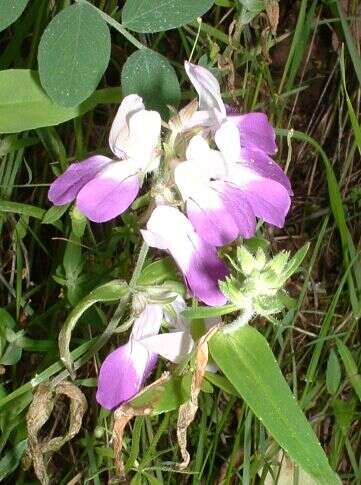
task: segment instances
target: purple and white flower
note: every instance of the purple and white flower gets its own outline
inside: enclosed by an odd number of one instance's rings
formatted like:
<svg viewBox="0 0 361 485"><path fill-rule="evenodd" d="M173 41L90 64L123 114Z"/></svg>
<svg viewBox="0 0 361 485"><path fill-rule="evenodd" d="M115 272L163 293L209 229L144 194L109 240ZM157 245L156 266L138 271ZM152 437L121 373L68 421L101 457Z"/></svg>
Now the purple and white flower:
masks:
<svg viewBox="0 0 361 485"><path fill-rule="evenodd" d="M171 304L172 311L168 312L159 304L147 304L134 323L129 341L108 355L100 368L96 398L99 404L110 410L129 400L137 394L155 367L159 355L173 362L180 362L192 351L194 343L190 333L188 321L179 314L185 307L184 301L179 295ZM170 333L158 334L163 320L168 322Z"/></svg>
<svg viewBox="0 0 361 485"><path fill-rule="evenodd" d="M238 129L233 122L225 121L215 133L215 140L219 150L211 149L205 139L200 135L193 137L188 145L185 162L180 163L175 170L175 181L186 205L187 214L198 235L206 242L215 246L222 246L231 242L240 236L248 239L254 235L256 227L256 216L278 227L283 227L285 218L290 206L290 196L292 192L289 180L280 167L263 151L253 148L242 148Z"/></svg>
<svg viewBox="0 0 361 485"><path fill-rule="evenodd" d="M185 69L188 76L198 94L199 100L199 110L194 113L186 125L187 130L196 126L201 126L209 130L213 133L226 121L231 121L238 129L241 146L250 149L256 148L270 154L276 153L277 149L275 141L275 132L264 113L256 112L240 114L234 109L224 104L221 95L220 87L218 82L214 75L207 69L201 66L185 62Z"/></svg>
<svg viewBox="0 0 361 485"><path fill-rule="evenodd" d="M149 246L169 251L182 272L191 294L208 305L214 306L226 304L226 299L219 289L218 281L224 279L229 273L227 267L219 257L214 246L202 239L195 231L191 223L183 213L171 206L162 205L155 208L147 224L147 230L141 230L144 239Z"/></svg>
<svg viewBox="0 0 361 485"><path fill-rule="evenodd" d="M123 99L112 125L109 137L109 145L117 160L113 160L101 155L96 155L80 162L71 164L66 171L53 182L48 193L49 200L56 205L61 205L69 203L76 199L76 207L91 220L95 222L104 222L112 219L124 212L135 199L139 191L146 173L156 169L159 164L158 146L160 141L161 119L159 113L145 109L142 99L136 95L129 95Z"/></svg>

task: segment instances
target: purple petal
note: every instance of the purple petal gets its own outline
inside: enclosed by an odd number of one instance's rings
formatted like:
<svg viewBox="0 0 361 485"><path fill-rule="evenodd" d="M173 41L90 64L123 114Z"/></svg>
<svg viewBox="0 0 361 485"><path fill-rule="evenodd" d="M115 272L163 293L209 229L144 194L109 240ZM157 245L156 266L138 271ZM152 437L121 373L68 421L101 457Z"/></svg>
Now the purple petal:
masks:
<svg viewBox="0 0 361 485"><path fill-rule="evenodd" d="M77 197L76 204L77 208L87 216L91 221L98 222L103 222L111 220L124 212L131 204L135 199L139 191L140 186L136 170L131 161L122 161L118 162L113 162L81 189Z"/></svg>
<svg viewBox="0 0 361 485"><path fill-rule="evenodd" d="M293 195L291 184L289 179L280 166L275 162L264 152L260 150L252 149L241 149L241 164L248 167L255 172L260 175L264 178L268 178L273 180L279 183L284 186L290 195Z"/></svg>
<svg viewBox="0 0 361 485"><path fill-rule="evenodd" d="M249 238L253 236L255 232L255 217L251 208L244 196L241 190L226 183L216 181L210 183L208 189L198 193L187 201L187 213L189 218L196 230L203 240L212 245L217 246L223 246L230 243L236 239L241 235L245 238Z"/></svg>
<svg viewBox="0 0 361 485"><path fill-rule="evenodd" d="M185 215L175 208L168 206L158 206L153 212L147 224L147 231L141 231L147 242L157 247L157 241L160 241L160 247L169 251L183 274L191 293L205 303L212 306L221 305L225 303L226 299L219 289L218 281L225 278L228 273L227 268L223 261L219 258L215 248L202 240L194 230L192 225Z"/></svg>
<svg viewBox="0 0 361 485"><path fill-rule="evenodd" d="M117 407L124 402L128 401L138 393L143 384L154 368L157 357L136 341L131 339L128 343L120 347L108 355L104 361L100 369L98 381L98 387L96 396L97 402L105 408L111 410Z"/></svg>
<svg viewBox="0 0 361 485"><path fill-rule="evenodd" d="M187 268L181 268L183 272L190 291L194 296L202 301L207 305L212 306L217 306L224 305L227 300L220 290L218 282L228 276L229 272L226 265L218 256L214 247L202 241L199 244L191 259ZM177 262L176 254L172 253L173 256Z"/></svg>
<svg viewBox="0 0 361 485"><path fill-rule="evenodd" d="M255 112L237 116L231 115L226 118L235 123L239 129L241 145L248 148L257 148L264 151L269 154L274 154L278 150L275 141L276 137L274 129L269 122L267 116L263 113Z"/></svg>
<svg viewBox="0 0 361 485"><path fill-rule="evenodd" d="M55 180L51 185L48 193L48 197L51 202L56 205L63 205L72 202L76 197L80 190L89 182L105 167L113 161L105 156L97 155L89 158L81 162L71 164L63 174L55 179Z"/></svg>
<svg viewBox="0 0 361 485"><path fill-rule="evenodd" d="M270 179L261 179L259 180L251 181L244 186L243 191L256 217L262 218L263 220L280 228L284 226L285 219L290 207L290 197L287 191L283 185Z"/></svg>

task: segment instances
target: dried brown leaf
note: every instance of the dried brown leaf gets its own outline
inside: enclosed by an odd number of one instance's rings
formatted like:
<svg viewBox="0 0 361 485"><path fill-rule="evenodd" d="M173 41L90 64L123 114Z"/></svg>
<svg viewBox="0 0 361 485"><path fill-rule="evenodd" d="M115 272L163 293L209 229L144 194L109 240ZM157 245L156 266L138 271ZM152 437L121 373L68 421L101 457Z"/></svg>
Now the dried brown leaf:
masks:
<svg viewBox="0 0 361 485"><path fill-rule="evenodd" d="M198 108L198 102L195 98L171 118L168 122L171 130L178 131L182 131L187 125L191 118Z"/></svg>
<svg viewBox="0 0 361 485"><path fill-rule="evenodd" d="M208 360L208 341L219 329L219 325L213 327L202 337L200 339L197 345L195 361L195 371L192 378L191 391L191 395L189 400L180 406L179 410L177 426L177 437L180 450L183 461L176 467L181 470L185 469L188 465L190 460L190 456L187 450L187 429L194 419L198 408L198 397L204 377Z"/></svg>
<svg viewBox="0 0 361 485"><path fill-rule="evenodd" d="M121 453L122 449L124 432L125 427L133 417L150 415L153 409L149 406L134 408L129 403L125 403L116 409L114 413L114 422L112 438L114 451L114 455L116 471L120 479L121 480L125 480L125 471ZM154 387L158 386L166 381L171 375L166 371L161 377L140 391L133 399L137 398Z"/></svg>
<svg viewBox="0 0 361 485"><path fill-rule="evenodd" d="M49 478L44 461L44 454L57 452L63 445L74 437L79 432L84 414L87 408L87 403L84 394L73 384L67 381L59 383L54 389L50 384L42 384L38 386L26 417L28 436L28 446L26 454L23 461L23 466L28 469L33 462L35 473L41 483L45 485L49 484ZM67 396L70 400L70 410L69 408L70 420L69 427L67 433L63 436L39 440L38 433L50 417L56 401L62 395Z"/></svg>
<svg viewBox="0 0 361 485"><path fill-rule="evenodd" d="M265 3L265 7L267 15L270 25L272 34L276 36L279 19L279 7L278 0L266 0Z"/></svg>

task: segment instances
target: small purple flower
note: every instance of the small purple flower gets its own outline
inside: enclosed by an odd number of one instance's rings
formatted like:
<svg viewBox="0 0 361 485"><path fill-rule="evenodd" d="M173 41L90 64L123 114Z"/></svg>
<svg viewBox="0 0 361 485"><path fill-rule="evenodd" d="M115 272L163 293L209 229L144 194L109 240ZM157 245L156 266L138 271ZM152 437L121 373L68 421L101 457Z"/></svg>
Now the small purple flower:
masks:
<svg viewBox="0 0 361 485"><path fill-rule="evenodd" d="M241 115L233 108L224 104L221 95L219 83L210 71L204 67L187 62L185 62L185 69L188 76L198 94L199 100L199 110L192 116L185 128L191 128L195 126L202 126L213 133L226 121L232 121L238 128L241 146L248 148L257 148L269 154L274 154L277 150L275 139L275 132L264 113L256 112Z"/></svg>
<svg viewBox="0 0 361 485"><path fill-rule="evenodd" d="M192 349L194 344L190 334L189 326L180 313L186 306L182 298L178 296L172 303L173 312L169 317L160 304L147 304L145 308L134 323L130 337L128 342L109 354L102 364L99 374L96 400L105 408L111 410L131 399L138 393L156 365L158 354L173 362L180 362ZM163 318L168 321L170 333L158 334Z"/></svg>
<svg viewBox="0 0 361 485"><path fill-rule="evenodd" d="M157 168L159 161L157 147L159 143L161 124L160 115L154 111L147 111L140 97L136 95L129 95L123 99L112 125L109 137L109 145L118 160L113 160L105 156L95 155L81 162L71 164L66 171L53 182L48 193L49 200L56 205L61 205L72 202L76 198L76 207L94 222L104 222L112 219L124 212L135 199L139 191L146 173Z"/></svg>
<svg viewBox="0 0 361 485"><path fill-rule="evenodd" d="M174 207L164 205L155 208L147 224L147 230L141 230L144 239L150 246L169 251L183 274L191 294L208 305L213 306L222 305L227 301L218 286L218 281L224 279L228 274L227 267L219 257L214 246L201 239L186 216Z"/></svg>
<svg viewBox="0 0 361 485"><path fill-rule="evenodd" d="M202 136L197 135L190 141L186 155L187 161L180 163L175 170L175 180L186 206L187 214L197 233L206 242L215 246L224 246L239 237L250 238L255 234L257 216L265 221L278 227L283 227L285 218L290 206L290 196L292 192L289 180L280 167L263 151L253 148L242 148L238 130L234 123L228 121L223 123L214 136L219 150L212 150Z"/></svg>

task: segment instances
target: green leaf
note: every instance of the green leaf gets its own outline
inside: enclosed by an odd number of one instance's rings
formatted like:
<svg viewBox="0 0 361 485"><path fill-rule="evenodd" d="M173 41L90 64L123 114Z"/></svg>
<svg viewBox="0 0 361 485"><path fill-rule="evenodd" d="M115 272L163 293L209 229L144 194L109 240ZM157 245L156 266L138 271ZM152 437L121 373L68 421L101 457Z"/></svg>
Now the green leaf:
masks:
<svg viewBox="0 0 361 485"><path fill-rule="evenodd" d="M307 253L310 246L310 243L306 243L303 247L299 249L296 253L289 261L283 274L282 280L285 281L293 275L297 270L301 264Z"/></svg>
<svg viewBox="0 0 361 485"><path fill-rule="evenodd" d="M2 481L18 467L20 463L21 458L25 452L27 445L27 439L21 441L8 451L3 456L0 461L0 481Z"/></svg>
<svg viewBox="0 0 361 485"><path fill-rule="evenodd" d="M341 358L346 371L346 373L350 381L352 386L360 401L361 401L361 376L358 371L358 368L354 359L350 351L346 346L341 340L337 339L336 342L338 351Z"/></svg>
<svg viewBox="0 0 361 485"><path fill-rule="evenodd" d="M345 17L343 13L343 8L341 5L339 0L334 1L336 2L331 1L329 2L333 11L336 10L339 17L346 42L347 47L352 61L353 66L359 82L361 86L361 60L356 44L355 44L353 35ZM332 4L336 5L335 10L332 5Z"/></svg>
<svg viewBox="0 0 361 485"><path fill-rule="evenodd" d="M96 91L89 99L77 107L70 108L66 108L56 105L46 94L40 84L37 71L22 69L12 69L0 71L0 133L16 133L27 130L48 126L56 125L77 117L92 109L99 103L112 103L119 102L121 98L121 93L119 88L110 88Z"/></svg>
<svg viewBox="0 0 361 485"><path fill-rule="evenodd" d="M152 385L138 396L131 400L129 403L133 408L142 408L146 407L151 409L151 414L154 415L165 413L179 408L179 406L189 399L192 376L190 373L183 376L172 376L163 383Z"/></svg>
<svg viewBox="0 0 361 485"><path fill-rule="evenodd" d="M157 110L164 116L169 116L167 105L177 107L180 101L180 86L174 69L166 58L156 52L149 49L142 49L133 53L127 60L123 67L121 78L122 89L124 96L135 93L142 97L147 108Z"/></svg>
<svg viewBox="0 0 361 485"><path fill-rule="evenodd" d="M143 268L140 276L137 281L138 285L146 286L151 285L159 285L167 281L181 281L177 273L176 268L171 257L167 257L162 259L152 262Z"/></svg>
<svg viewBox="0 0 361 485"><path fill-rule="evenodd" d="M22 349L19 347L15 345L8 345L3 355L1 356L0 360L0 364L3 365L7 365L9 366L14 365L20 361L22 353Z"/></svg>
<svg viewBox="0 0 361 485"><path fill-rule="evenodd" d="M225 377L215 373L211 372L206 372L205 377L210 383L224 391L226 393L230 395L237 396L238 398L239 394L238 393L231 383Z"/></svg>
<svg viewBox="0 0 361 485"><path fill-rule="evenodd" d="M265 1L263 0L239 0L242 5L248 10L251 12L258 13L265 9Z"/></svg>
<svg viewBox="0 0 361 485"><path fill-rule="evenodd" d="M212 357L228 379L269 432L290 457L295 461L320 484L325 485L340 484L339 480L328 464L327 458L318 441L311 426L299 407L279 368L275 358L264 337L252 327L246 326L233 333L218 332L210 341L209 346Z"/></svg>
<svg viewBox="0 0 361 485"><path fill-rule="evenodd" d="M127 0L122 13L122 22L123 26L137 32L151 33L163 31L179 27L195 20L207 12L212 6L215 0L164 0L160 1L156 0Z"/></svg>
<svg viewBox="0 0 361 485"><path fill-rule="evenodd" d="M193 319L212 318L232 313L238 311L238 307L232 304L228 304L220 307L211 307L203 306L196 308L187 308L181 313L185 318L193 320Z"/></svg>
<svg viewBox="0 0 361 485"><path fill-rule="evenodd" d="M332 395L336 395L341 379L341 370L339 361L335 352L332 348L328 358L327 364L326 375L326 384L328 392Z"/></svg>
<svg viewBox="0 0 361 485"><path fill-rule="evenodd" d="M0 3L0 32L6 28L18 19L24 11L29 0L2 0Z"/></svg>
<svg viewBox="0 0 361 485"><path fill-rule="evenodd" d="M5 327L10 327L8 328L14 329L16 325L15 321L13 318L5 309L1 308L0 309L0 336L3 328L5 331Z"/></svg>
<svg viewBox="0 0 361 485"><path fill-rule="evenodd" d="M45 214L41 223L44 224L52 224L60 219L64 213L65 213L68 208L70 204L66 204L64 205L58 206L54 206L50 207Z"/></svg>
<svg viewBox="0 0 361 485"><path fill-rule="evenodd" d="M0 200L0 212L12 213L21 214L33 217L37 219L42 219L46 212L44 209L27 204L19 203L10 201Z"/></svg>
<svg viewBox="0 0 361 485"><path fill-rule="evenodd" d="M93 8L85 3L79 3L68 7L54 17L45 30L40 41L38 53L39 72L42 85L54 102L66 107L72 107L79 104L91 95L96 88L107 67L110 57L111 40L107 24Z"/></svg>
<svg viewBox="0 0 361 485"><path fill-rule="evenodd" d="M60 358L68 370L72 373L72 366L73 362L71 356L69 346L72 332L76 324L85 311L97 302L109 302L119 300L125 297L129 290L127 284L121 280L114 280L96 288L87 295L71 312L65 322L59 334L59 342Z"/></svg>

